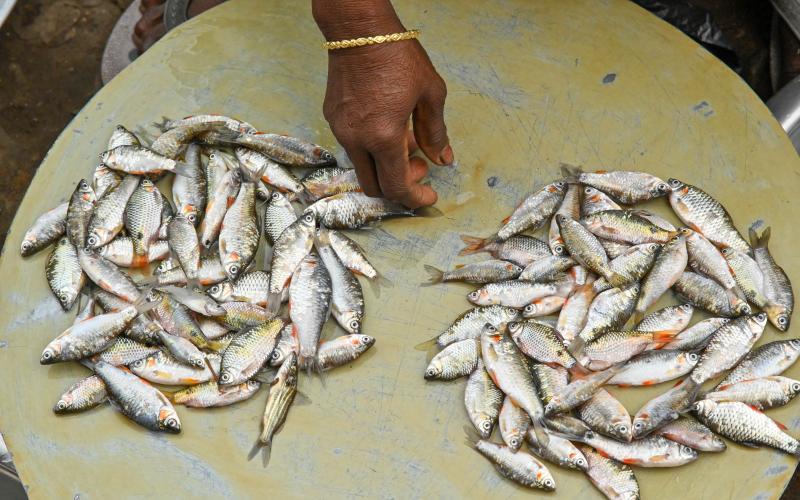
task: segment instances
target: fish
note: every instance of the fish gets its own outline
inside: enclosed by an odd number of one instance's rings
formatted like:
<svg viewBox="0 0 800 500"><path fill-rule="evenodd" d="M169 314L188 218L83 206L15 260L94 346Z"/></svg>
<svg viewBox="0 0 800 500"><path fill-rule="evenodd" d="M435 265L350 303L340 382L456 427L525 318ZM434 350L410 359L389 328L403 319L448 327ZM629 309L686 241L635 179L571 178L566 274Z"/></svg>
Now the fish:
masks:
<svg viewBox="0 0 800 500"><path fill-rule="evenodd" d="M126 337L140 342L147 345L154 345L159 343L158 332L163 329L160 325L145 315L137 315L130 323L127 329L123 332ZM100 305L104 312L119 312L132 304L112 294L101 289L97 289L93 291L92 298Z"/></svg>
<svg viewBox="0 0 800 500"><path fill-rule="evenodd" d="M577 265L577 261L570 257L566 257L557 255L555 255L536 261L527 266L519 273L511 279L516 278L523 280L531 281L535 282L551 280L561 273Z"/></svg>
<svg viewBox="0 0 800 500"><path fill-rule="evenodd" d="M724 246L731 247L741 252L750 253L750 247L735 227L732 218L723 205L716 200L703 190L671 177L668 181L671 190L669 197L670 205L677 216L690 228L700 233L717 246Z"/></svg>
<svg viewBox="0 0 800 500"><path fill-rule="evenodd" d="M586 475L595 487L609 499L616 500L637 500L641 498L638 482L632 469L626 464L608 457L589 446L583 445L578 448L583 454L587 462Z"/></svg>
<svg viewBox="0 0 800 500"><path fill-rule="evenodd" d="M538 318L555 313L560 311L562 307L566 302L566 298L559 296L552 296L534 300L531 304L526 305L523 309L523 318Z"/></svg>
<svg viewBox="0 0 800 500"><path fill-rule="evenodd" d="M699 421L718 434L740 444L751 447L768 446L795 456L800 455L800 442L787 434L769 417L757 410L741 402L716 402L708 400L702 400L694 403L692 409Z"/></svg>
<svg viewBox="0 0 800 500"><path fill-rule="evenodd" d="M101 361L95 365L94 371L104 382L109 396L121 413L138 424L153 431L162 431L178 434L181 430L181 424L178 416L171 403L159 390L143 381L128 370L122 369Z"/></svg>
<svg viewBox="0 0 800 500"><path fill-rule="evenodd" d="M714 315L729 318L751 313L750 306L743 302L737 309L732 306L724 288L713 280L697 273L685 271L673 285L673 292L679 300L689 303Z"/></svg>
<svg viewBox="0 0 800 500"><path fill-rule="evenodd" d="M92 358L93 361L100 360L115 366L127 365L146 357L160 350L158 347L150 346L127 337L119 336L114 339L101 353Z"/></svg>
<svg viewBox="0 0 800 500"><path fill-rule="evenodd" d="M149 264L168 257L170 253L168 242L163 240L157 240L151 244L146 255L138 255L135 251L133 238L125 236L119 236L107 244L97 249L97 254L101 257L120 267L139 268L145 267Z"/></svg>
<svg viewBox="0 0 800 500"><path fill-rule="evenodd" d="M268 363L270 367L280 367L287 358L289 354L293 352L297 353L299 348L297 344L297 339L292 335L293 327L292 323L286 323L279 336L275 347L273 351L270 355Z"/></svg>
<svg viewBox="0 0 800 500"><path fill-rule="evenodd" d="M589 186L584 186L583 191L584 194L581 207L581 214L585 217L601 211L614 210L620 210L623 208L615 202L611 197L601 191Z"/></svg>
<svg viewBox="0 0 800 500"><path fill-rule="evenodd" d="M625 407L605 389L598 389L590 399L578 407L577 411L580 418L594 431L621 441L630 442L632 438L632 427L631 418Z"/></svg>
<svg viewBox="0 0 800 500"><path fill-rule="evenodd" d="M120 232L124 226L124 213L129 200L141 181L137 176L126 175L118 185L107 192L103 197L98 200L90 218L86 242L86 247L90 249L96 249L111 242Z"/></svg>
<svg viewBox="0 0 800 500"><path fill-rule="evenodd" d="M612 171L598 170L594 172L584 172L579 168L564 165L561 171L570 178L584 185L592 187L609 195L619 202L628 205L637 204L670 194L671 190L670 184L653 175L644 172L626 171Z"/></svg>
<svg viewBox="0 0 800 500"><path fill-rule="evenodd" d="M318 371L318 362L316 355L323 326L330 315L333 291L331 277L325 266L316 253L312 252L304 257L292 279L289 289L289 314L293 327L292 335L297 339L298 348L298 363L301 368L313 371ZM276 271L273 266L273 276Z"/></svg>
<svg viewBox="0 0 800 500"><path fill-rule="evenodd" d="M140 145L120 145L101 154L100 159L105 166L111 169L125 174L144 175L155 175L167 172L171 172L180 175L185 174L187 166L183 163L167 157Z"/></svg>
<svg viewBox="0 0 800 500"><path fill-rule="evenodd" d="M302 178L301 182L305 188L304 199L307 203L311 203L327 197L332 196L346 192L360 192L362 189L357 178L355 169L348 169L340 167L323 167L315 170Z"/></svg>
<svg viewBox="0 0 800 500"><path fill-rule="evenodd" d="M519 349L527 356L540 363L556 363L568 369L575 365L576 360L567 350L564 341L555 329L549 327L533 321L525 321L508 323L508 331L510 336Z"/></svg>
<svg viewBox="0 0 800 500"><path fill-rule="evenodd" d="M255 445L248 458L252 459L257 453L262 449L264 466L267 465L274 435L282 426L297 393L298 363L296 354L292 351L279 369L270 383L269 392L262 420L262 431Z"/></svg>
<svg viewBox="0 0 800 500"><path fill-rule="evenodd" d="M519 450L524 441L525 436L531 424L531 420L527 413L513 402L510 397L506 397L501 407L498 422L501 436L508 448L515 452Z"/></svg>
<svg viewBox="0 0 800 500"><path fill-rule="evenodd" d="M186 278L188 284L190 288L199 288L200 250L200 243L193 223L185 215L179 214L172 218L168 225L168 243L170 248L171 254L175 256Z"/></svg>
<svg viewBox="0 0 800 500"><path fill-rule="evenodd" d="M332 153L318 145L291 136L274 134L253 132L239 135L235 143L258 152L283 165L294 167L322 167L335 164L336 160Z"/></svg>
<svg viewBox="0 0 800 500"><path fill-rule="evenodd" d="M212 148L208 154L208 161L205 166L206 196L206 203L208 203L225 174L229 170L228 165L225 159L225 155L220 151Z"/></svg>
<svg viewBox="0 0 800 500"><path fill-rule="evenodd" d="M487 323L483 328L480 337L481 355L487 371L497 387L518 406L524 410L531 419L534 430L540 443L547 445L548 438L544 430L544 408L538 397L537 391L527 362L524 356L511 339L492 325Z"/></svg>
<svg viewBox="0 0 800 500"><path fill-rule="evenodd" d="M62 237L48 256L45 266L45 274L50 289L64 311L70 310L78 298L80 293L86 282L86 276L81 268L76 249L67 237Z"/></svg>
<svg viewBox="0 0 800 500"><path fill-rule="evenodd" d="M467 299L473 304L482 306L499 305L521 309L535 300L545 297L554 296L566 296L571 291L571 287L562 283L536 283L518 280L508 280L488 284L468 294Z"/></svg>
<svg viewBox="0 0 800 500"><path fill-rule="evenodd" d="M221 357L215 353L207 354L208 364L200 368L188 365L178 360L166 351L161 350L147 357L134 362L129 367L133 374L149 382L164 385L196 385L215 379L215 373L219 373Z"/></svg>
<svg viewBox="0 0 800 500"><path fill-rule="evenodd" d="M198 282L204 286L213 285L221 282L227 279L227 275L224 270L217 253L208 253L200 256L200 263L198 271ZM172 268L154 276L156 286L179 285L188 285L188 280L182 268L179 266Z"/></svg>
<svg viewBox="0 0 800 500"><path fill-rule="evenodd" d="M236 335L222 355L219 377L219 387L227 387L242 384L251 378L265 365L277 342L278 337L284 325L281 319L277 318L243 331Z"/></svg>
<svg viewBox="0 0 800 500"><path fill-rule="evenodd" d="M375 337L362 334L347 334L335 338L331 340L321 342L317 350L317 359L320 370L325 371L350 363L354 361L375 344Z"/></svg>
<svg viewBox="0 0 800 500"><path fill-rule="evenodd" d="M45 365L63 361L79 360L100 352L107 348L112 341L125 330L128 325L136 316L152 307L144 298L140 298L137 302L119 311L98 315L70 327L49 343L44 349L40 359L40 364Z"/></svg>
<svg viewBox="0 0 800 500"><path fill-rule="evenodd" d="M80 380L68 388L61 396L53 408L54 413L59 414L68 414L82 412L98 406L107 400L107 393L105 385L101 378L94 374Z"/></svg>
<svg viewBox="0 0 800 500"><path fill-rule="evenodd" d="M612 288L597 295L589 307L585 325L570 345L570 351L574 353L579 352L582 346L600 336L603 332L621 327L626 323L633 313L639 291L639 286L635 284L623 289Z"/></svg>
<svg viewBox="0 0 800 500"><path fill-rule="evenodd" d="M785 316L786 311L785 307L771 302L764 294L764 276L758 265L754 259L744 252L740 252L731 247L726 247L722 249L722 255L728 263L737 285L749 302L764 310L767 314L768 319L773 323L778 323L778 318Z"/></svg>
<svg viewBox="0 0 800 500"><path fill-rule="evenodd" d="M578 363L591 370L603 370L617 364L626 362L636 355L648 349L657 349L674 338L675 333L667 331L649 332L635 330L625 331L617 331L611 330L604 333L597 338L587 343L582 349L578 358Z"/></svg>
<svg viewBox="0 0 800 500"><path fill-rule="evenodd" d="M423 266L429 276L429 280L422 286L430 286L436 284L448 282L462 282L476 284L484 284L502 281L517 279L522 271L521 267L507 261L493 259L474 263L456 265L454 269L449 271L444 271L428 264Z"/></svg>
<svg viewBox="0 0 800 500"><path fill-rule="evenodd" d="M94 297L88 296L84 304L83 308L79 311L74 320L73 324L79 323L87 319L89 319L95 316L95 306L97 303Z"/></svg>
<svg viewBox="0 0 800 500"><path fill-rule="evenodd" d="M290 172L283 167L266 156L255 151L243 147L239 147L235 149L236 158L243 169L244 174L254 180L258 179L284 193L302 193L305 189L303 184Z"/></svg>
<svg viewBox="0 0 800 500"><path fill-rule="evenodd" d="M656 214L643 209L635 209L630 211L631 212L647 220L657 226L661 228L670 232L674 232L678 230L672 223L660 216Z"/></svg>
<svg viewBox="0 0 800 500"><path fill-rule="evenodd" d="M93 174L92 186L98 199L103 197L109 190L117 186L121 182L121 178L115 171L110 169L101 163L99 163L96 167Z"/></svg>
<svg viewBox="0 0 800 500"><path fill-rule="evenodd" d="M275 242L270 267L269 292L268 303L272 311L276 311L280 303L278 297L286 287L303 260L308 256L313 246L316 223L316 218L313 212L307 210L303 216L284 230Z"/></svg>
<svg viewBox="0 0 800 500"><path fill-rule="evenodd" d="M548 469L533 456L523 451L515 452L506 446L496 444L490 441L481 439L474 444L474 448L491 462L502 476L529 488L541 489L547 491L555 491L556 483Z"/></svg>
<svg viewBox="0 0 800 500"><path fill-rule="evenodd" d="M500 410L504 400L504 394L494 383L485 369L482 359L479 358L475 369L469 376L464 393L464 401L468 416L481 438L488 439L491 435L493 429L499 418Z"/></svg>
<svg viewBox="0 0 800 500"><path fill-rule="evenodd" d="M138 299L141 293L135 282L131 278L131 277L109 261L90 251L78 249L77 254L80 265L87 277L100 288L113 294L128 302L133 303Z"/></svg>
<svg viewBox="0 0 800 500"><path fill-rule="evenodd" d="M616 242L636 245L647 243L667 243L675 231L666 230L654 224L634 211L624 210L610 210L597 212L583 217L580 221L589 231L599 238Z"/></svg>
<svg viewBox="0 0 800 500"><path fill-rule="evenodd" d="M242 134L247 134L256 133L257 129L248 123L240 120L223 115L217 114L202 114L189 116L181 119L174 120L164 117L162 123L156 125L164 131L183 126L206 122L222 122L230 130L238 132Z"/></svg>
<svg viewBox="0 0 800 500"><path fill-rule="evenodd" d="M155 290L150 290L147 300L156 305L151 313L153 317L163 328L167 333L190 340L197 348L206 349L213 345L205 336L188 308L176 300L171 295Z"/></svg>
<svg viewBox="0 0 800 500"><path fill-rule="evenodd" d="M476 307L467 311L460 316L444 331L429 341L424 342L416 346L417 349L426 350L430 345L435 344L442 349L455 342L467 339L479 339L483 328L488 323L499 327L520 317L519 311L510 307L498 306L488 306L486 307Z"/></svg>
<svg viewBox="0 0 800 500"><path fill-rule="evenodd" d="M227 327L217 322L210 318L200 315L195 314L194 317L198 326L207 339L210 340L218 339L228 335L232 332Z"/></svg>
<svg viewBox="0 0 800 500"><path fill-rule="evenodd" d="M242 184L236 199L225 214L219 236L219 243L220 259L229 279L234 280L249 266L256 254L260 237L259 226L256 211L255 187L253 183L246 182Z"/></svg>
<svg viewBox="0 0 800 500"><path fill-rule="evenodd" d="M495 237L483 238L465 235L461 235L461 239L467 245L459 252L460 256L470 255L483 252L488 253L496 259L510 261L522 267L526 267L539 259L552 255L547 243L531 236L521 235L513 236L505 240L500 240Z"/></svg>
<svg viewBox="0 0 800 500"><path fill-rule="evenodd" d="M687 417L683 417L666 425L655 431L656 434L664 437L670 440L690 447L698 451L709 452L721 452L726 450L727 446L723 439L713 433L709 428L693 419Z"/></svg>
<svg viewBox="0 0 800 500"><path fill-rule="evenodd" d="M739 401L759 410L764 410L786 405L800 392L800 382L786 377L777 376L741 381L733 384L724 384L717 386L714 390L703 395L703 399L719 402L724 401Z"/></svg>
<svg viewBox="0 0 800 500"><path fill-rule="evenodd" d="M566 188L566 192L562 201L558 209L555 213L577 220L581 215L581 186L574 184L568 184ZM548 236L548 244L554 256L567 256L567 250L560 233L557 221L553 217L550 222L550 226Z"/></svg>
<svg viewBox="0 0 800 500"><path fill-rule="evenodd" d="M197 348L191 341L185 338L169 334L163 331L159 331L159 338L164 346L176 360L190 366L197 368L203 368L206 362L205 354Z"/></svg>
<svg viewBox="0 0 800 500"><path fill-rule="evenodd" d="M688 230L686 239L689 266L695 271L713 279L725 289L731 307L735 309L739 307L742 300L739 296L740 292L726 260L718 248L701 234L695 231Z"/></svg>
<svg viewBox="0 0 800 500"><path fill-rule="evenodd" d="M343 233L338 231L320 227L318 232L327 238L339 258L344 265L353 272L369 279L378 286L390 284L386 278L382 276L368 260L364 251L356 242Z"/></svg>
<svg viewBox="0 0 800 500"><path fill-rule="evenodd" d="M597 434L587 437L582 437L578 440L596 449L603 456L624 464L647 468L678 467L692 462L698 458L698 452L687 446L669 440L661 436L650 436L628 442L623 442Z"/></svg>
<svg viewBox="0 0 800 500"><path fill-rule="evenodd" d="M60 204L54 208L40 215L26 231L20 246L20 252L23 257L32 255L60 239L66 233L67 217L69 203L65 202Z"/></svg>
<svg viewBox="0 0 800 500"><path fill-rule="evenodd" d="M286 228L297 220L297 216L294 208L286 196L278 191L274 191L271 195L265 211L263 222L263 232L267 241L270 245L274 245L276 241Z"/></svg>
<svg viewBox="0 0 800 500"><path fill-rule="evenodd" d="M586 324L590 307L597 293L591 282L575 289L566 299L566 302L562 305L558 319L556 329L565 341L571 344L582 330Z"/></svg>
<svg viewBox="0 0 800 500"><path fill-rule="evenodd" d="M172 186L172 197L177 209L177 214L183 215L194 227L200 223L200 216L204 213L208 194L206 172L202 164L200 156L200 145L190 143L185 153L185 160L187 167L186 175L175 176Z"/></svg>
<svg viewBox="0 0 800 500"><path fill-rule="evenodd" d="M150 150L156 153L172 159L177 158L181 153L185 151L188 145L200 136L208 137L213 136L215 141L235 140L239 136L239 132L230 130L224 120L213 121L213 120L199 122L189 123L173 127L161 133L150 145Z"/></svg>
<svg viewBox="0 0 800 500"><path fill-rule="evenodd" d="M70 199L67 211L66 226L66 233L71 243L78 249L84 249L88 234L89 225L96 202L96 196L92 188L85 179L81 179L77 185Z"/></svg>
<svg viewBox="0 0 800 500"><path fill-rule="evenodd" d="M635 326L635 330L646 332L657 332L677 334L684 330L690 322L694 312L694 307L690 304L680 304L682 305L668 306L651 313Z"/></svg>
<svg viewBox="0 0 800 500"><path fill-rule="evenodd" d="M657 429L680 418L681 414L687 412L698 393L700 387L689 378L680 381L676 386L645 403L633 417L633 439L640 439Z"/></svg>
<svg viewBox="0 0 800 500"><path fill-rule="evenodd" d="M141 145L140 141L136 135L121 124L118 124L113 130L108 140L107 149L110 150L120 146L139 146Z"/></svg>
<svg viewBox="0 0 800 500"><path fill-rule="evenodd" d="M548 443L545 445L540 445L535 433L530 428L525 435L528 447L531 453L559 466L564 468L585 471L587 467L587 462L582 452L573 444L568 440L548 431Z"/></svg>
<svg viewBox="0 0 800 500"><path fill-rule="evenodd" d="M379 221L389 217L401 217L414 216L415 212L397 203L381 198L372 198L361 192L347 192L322 199L308 206L307 211L312 211L323 226L332 229L359 229L371 223Z"/></svg>
<svg viewBox="0 0 800 500"><path fill-rule="evenodd" d="M621 387L638 386L650 386L679 378L689 373L699 361L699 354L692 352L687 352L665 349L660 350L646 351L628 361L606 384L611 385L617 385Z"/></svg>
<svg viewBox="0 0 800 500"><path fill-rule="evenodd" d="M209 195L205 210L204 216L198 228L198 234L200 242L206 249L210 249L213 244L218 238L225 215L229 207L233 204L237 197L242 180L241 175L238 170L228 170L216 184L213 193Z"/></svg>
<svg viewBox="0 0 800 500"><path fill-rule="evenodd" d="M220 388L217 382L213 380L200 384L188 387L172 394L171 399L173 403L195 408L207 408L228 406L251 398L257 393L261 386L261 382L251 379L243 383L225 388Z"/></svg>
<svg viewBox="0 0 800 500"><path fill-rule="evenodd" d="M503 220L503 225L497 234L497 238L503 240L527 230L535 231L544 225L547 220L556 212L564 198L567 190L567 184L561 181L557 181L549 184L529 195L515 208L511 215Z"/></svg>
<svg viewBox="0 0 800 500"><path fill-rule="evenodd" d="M268 299L269 273L264 271L253 271L242 274L234 281L226 280L214 285L208 289L206 293L217 302L227 302L236 301L247 302L263 307L267 307ZM288 299L288 289L285 297ZM284 297L281 297L282 302Z"/></svg>
<svg viewBox="0 0 800 500"><path fill-rule="evenodd" d="M364 301L362 289L360 283L354 274L342 264L332 247L326 233L317 233L315 244L320 257L329 274L332 288L331 305L331 314L340 326L349 334L357 334L361 331L364 314Z"/></svg>
<svg viewBox="0 0 800 500"><path fill-rule="evenodd" d="M545 405L551 401L554 395L559 393L565 389L568 384L569 375L567 369L555 364L551 365L543 363L531 363L531 369L541 402Z"/></svg>
<svg viewBox="0 0 800 500"><path fill-rule="evenodd" d="M795 363L800 355L800 339L789 339L766 343L749 352L722 381L721 385L737 383L741 381L779 375Z"/></svg>
<svg viewBox="0 0 800 500"><path fill-rule="evenodd" d="M715 331L690 376L691 380L698 385L717 377L725 371L733 367L747 355L763 333L767 320L766 314L762 312L756 315L740 317L730 321Z"/></svg>
<svg viewBox="0 0 800 500"><path fill-rule="evenodd" d="M648 244L636 245L628 247L618 256L613 258L609 263L613 284L604 278L597 279L593 288L599 293L613 287L624 287L640 281L651 269L663 245L656 243L650 243Z"/></svg>
<svg viewBox="0 0 800 500"><path fill-rule="evenodd" d="M276 316L269 310L261 307L257 305L246 302L240 302L232 301L219 304L225 311L225 315L215 316L214 319L223 325L233 330L238 330L255 326L270 320Z"/></svg>
<svg viewBox="0 0 800 500"><path fill-rule="evenodd" d="M695 324L692 326L678 333L673 340L664 346L663 349L687 350L700 348L705 346L713 333L730 320L727 318L709 318Z"/></svg>
<svg viewBox="0 0 800 500"><path fill-rule="evenodd" d="M789 328L794 305L794 297L791 283L783 268L777 264L770 253L768 245L772 230L768 227L759 235L751 225L749 235L754 257L757 264L763 275L762 291L768 302L780 307L780 313L769 316L770 322L780 331L785 332Z"/></svg>
<svg viewBox="0 0 800 500"><path fill-rule="evenodd" d="M480 348L479 341L475 339L466 339L451 344L446 347L431 360L425 371L424 376L425 380L451 380L461 377L470 375L476 368L480 354Z"/></svg>
<svg viewBox="0 0 800 500"><path fill-rule="evenodd" d="M557 215L556 219L560 228L562 237L569 253L573 259L589 270L605 278L610 282L614 282L609 266L609 259L604 249L599 240L580 223L574 220L566 218L562 215Z"/></svg>
<svg viewBox="0 0 800 500"><path fill-rule="evenodd" d="M576 378L577 370L573 371L573 377L569 384L559 393L555 394L548 404L544 408L545 415L549 417L558 413L562 413L576 408L590 399L596 391L610 379L620 369L617 365L602 371L592 372Z"/></svg>
<svg viewBox="0 0 800 500"><path fill-rule="evenodd" d="M643 280L635 308L636 315L643 315L666 291L670 289L681 276L687 266L688 258L685 240L685 231L673 237L663 246L652 267Z"/></svg>
<svg viewBox="0 0 800 500"><path fill-rule="evenodd" d="M153 182L148 179L142 179L138 186L130 197L124 213L124 227L134 242L134 247L137 254L147 254L150 245L157 239L162 220L161 216L163 208L162 195Z"/></svg>

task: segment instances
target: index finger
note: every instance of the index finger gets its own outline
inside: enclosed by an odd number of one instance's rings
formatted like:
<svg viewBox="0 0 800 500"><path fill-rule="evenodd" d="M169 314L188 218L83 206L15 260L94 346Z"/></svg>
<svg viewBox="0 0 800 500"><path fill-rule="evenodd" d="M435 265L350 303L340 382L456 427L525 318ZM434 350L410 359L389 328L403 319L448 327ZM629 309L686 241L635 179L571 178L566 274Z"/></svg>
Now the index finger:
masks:
<svg viewBox="0 0 800 500"><path fill-rule="evenodd" d="M434 204L438 198L437 193L429 186L418 183L418 177L412 169L409 160L406 140L399 140L391 145L371 152L372 156L375 161L379 184L384 195L389 200L398 202L412 209Z"/></svg>

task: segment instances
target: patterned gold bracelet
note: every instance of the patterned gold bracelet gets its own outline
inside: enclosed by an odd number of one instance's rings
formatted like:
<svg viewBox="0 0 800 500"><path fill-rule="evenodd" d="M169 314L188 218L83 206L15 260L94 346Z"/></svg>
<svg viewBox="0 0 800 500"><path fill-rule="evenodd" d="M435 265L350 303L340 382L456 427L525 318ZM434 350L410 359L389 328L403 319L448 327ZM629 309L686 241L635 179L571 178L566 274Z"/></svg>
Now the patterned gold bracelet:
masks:
<svg viewBox="0 0 800 500"><path fill-rule="evenodd" d="M362 37L354 39L327 42L323 43L323 48L329 50L333 50L345 48L349 48L391 42L414 39L418 38L421 30L413 29L404 32L366 37Z"/></svg>

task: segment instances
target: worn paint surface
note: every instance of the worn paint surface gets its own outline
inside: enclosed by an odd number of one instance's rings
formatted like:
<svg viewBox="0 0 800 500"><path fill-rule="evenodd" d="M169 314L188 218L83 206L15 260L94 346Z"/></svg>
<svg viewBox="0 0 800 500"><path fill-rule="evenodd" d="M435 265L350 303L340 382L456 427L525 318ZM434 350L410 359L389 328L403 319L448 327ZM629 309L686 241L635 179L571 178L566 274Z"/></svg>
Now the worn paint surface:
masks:
<svg viewBox="0 0 800 500"><path fill-rule="evenodd" d="M427 360L412 346L435 335L467 307L464 286L418 287L425 278L423 262L445 268L455 264L460 233L489 235L525 192L557 176L559 162L591 167L640 169L702 185L726 204L742 230L755 217L763 217L773 228L773 252L796 283L800 283L800 261L792 260L800 243L797 230L800 165L791 144L756 96L727 68L672 28L625 1L497 1L485 6L465 7L458 0L395 2L407 26L422 28L424 42L449 87L447 120L459 168L432 170L444 217L392 221L356 235L374 262L396 285L377 298L365 287L368 312L364 331L377 337L377 346L353 366L329 373L325 384L304 378L300 385L313 404L294 407L275 442L269 469L245 458L257 435L266 393L235 407L210 411L179 409L184 430L179 436L149 434L108 407L69 417L57 417L50 411L56 397L86 371L73 363L42 367L37 363L43 346L71 323L48 291L43 270L46 251L22 261L17 250L26 226L44 210L67 198L78 178L89 176L109 133L118 122L132 127L168 116L217 111L249 120L262 130L296 134L328 146L336 145L321 115L327 61L306 2L234 0L175 31L99 92L63 133L42 164L13 225L0 266L0 280L4 287L0 325L0 425L32 498L90 498L178 496L250 497L257 495L393 498L518 497L530 494L501 478L483 458L466 446L464 436L463 381L429 384L421 378ZM692 498L777 497L795 468L795 460L775 452L731 446L725 454L709 454L682 470L637 470L644 498L671 498L691 491ZM553 468L560 496L591 499L599 495L580 474ZM614 391L632 411L665 387ZM798 432L796 404L769 413ZM762 342L779 337L771 328ZM787 373L800 378L800 365Z"/></svg>

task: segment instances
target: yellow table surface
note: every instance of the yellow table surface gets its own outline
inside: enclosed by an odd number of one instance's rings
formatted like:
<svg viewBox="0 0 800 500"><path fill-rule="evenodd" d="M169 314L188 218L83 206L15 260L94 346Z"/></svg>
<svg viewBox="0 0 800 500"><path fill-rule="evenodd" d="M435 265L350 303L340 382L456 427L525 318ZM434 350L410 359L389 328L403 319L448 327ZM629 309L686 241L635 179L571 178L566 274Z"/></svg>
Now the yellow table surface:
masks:
<svg viewBox="0 0 800 500"><path fill-rule="evenodd" d="M444 217L395 220L356 235L374 262L395 284L377 299L365 285L368 312L364 331L377 337L377 345L358 362L328 374L325 384L303 377L301 387L313 404L292 407L286 426L276 438L269 469L245 458L258 434L266 392L236 407L204 411L179 408L184 431L178 436L146 432L108 406L77 415L59 418L50 411L59 394L87 370L75 364L38 365L45 344L71 323L47 288L44 276L46 251L23 261L17 251L25 229L40 212L66 199L80 177L89 177L111 130L118 122L130 127L168 117L215 111L243 118L263 130L298 135L333 148L342 156L320 113L326 77L326 58L306 1L234 0L175 30L98 93L64 131L40 167L13 224L0 265L2 300L0 364L0 425L31 498L279 497L502 498L533 494L501 478L485 460L465 444L464 382L428 383L421 378L427 361L414 345L437 334L467 308L467 286L455 285L421 288L424 262L444 268L458 263L459 233L488 235L526 192L558 176L559 162L609 169L639 169L700 185L724 202L742 230L756 217L765 218L773 229L773 253L792 278L800 278L798 216L799 162L790 142L763 104L735 74L681 33L626 1L396 1L406 26L422 28L425 47L448 85L447 121L459 168L433 170L432 182L440 194ZM777 498L792 474L796 460L771 450L752 450L733 445L724 454L706 454L687 468L637 471L644 498ZM599 495L582 475L552 467L560 496L592 499ZM614 390L632 412L665 387ZM798 432L797 403L768 413ZM783 338L770 327L761 342ZM800 378L800 365L786 373Z"/></svg>

